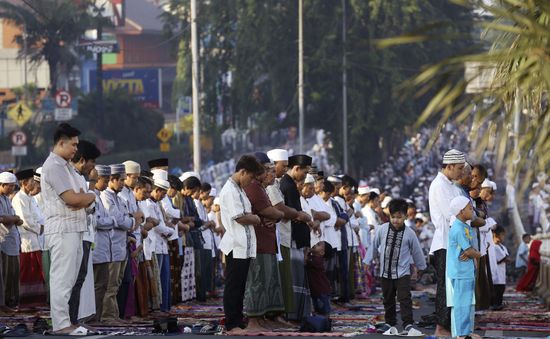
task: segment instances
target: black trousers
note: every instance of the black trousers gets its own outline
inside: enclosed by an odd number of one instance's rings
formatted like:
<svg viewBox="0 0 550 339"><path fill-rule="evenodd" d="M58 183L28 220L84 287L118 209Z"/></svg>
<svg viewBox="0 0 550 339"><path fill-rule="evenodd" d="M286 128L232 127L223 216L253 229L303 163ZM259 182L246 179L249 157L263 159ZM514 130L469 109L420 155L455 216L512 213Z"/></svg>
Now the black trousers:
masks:
<svg viewBox="0 0 550 339"><path fill-rule="evenodd" d="M339 301L342 302L349 302L350 298L349 293L349 273L348 252L348 248L342 248L342 250L337 252L338 253L339 267L340 296Z"/></svg>
<svg viewBox="0 0 550 339"><path fill-rule="evenodd" d="M503 293L504 295L506 285L502 284L494 284L493 295L492 306L502 306L503 302Z"/></svg>
<svg viewBox="0 0 550 339"><path fill-rule="evenodd" d="M75 325L78 324L78 313L80 302L80 297L81 289L85 280L87 274L88 268L88 262L90 254L91 245L92 243L87 241L83 241L83 254L81 263L76 282L73 287L69 301L69 315L71 324Z"/></svg>
<svg viewBox="0 0 550 339"><path fill-rule="evenodd" d="M451 317L450 315L451 311L449 307L447 307L446 292L445 276L446 268L446 257L447 249L441 249L434 252L434 263L436 275L437 282L436 283L436 299L435 308L437 319L437 325L439 325L450 331L450 321Z"/></svg>
<svg viewBox="0 0 550 339"><path fill-rule="evenodd" d="M225 285L223 297L223 301L225 318L225 326L228 331L237 327L246 328L243 319L243 304L247 278L250 263L250 259L233 259L233 253L231 252L226 257L226 266Z"/></svg>
<svg viewBox="0 0 550 339"><path fill-rule="evenodd" d="M380 280L383 296L383 301L385 312L385 322L393 327L397 324L396 313L396 295L398 301L400 304L400 311L404 329L408 325L414 323L413 316L411 289L411 283L410 274L397 279L380 278Z"/></svg>

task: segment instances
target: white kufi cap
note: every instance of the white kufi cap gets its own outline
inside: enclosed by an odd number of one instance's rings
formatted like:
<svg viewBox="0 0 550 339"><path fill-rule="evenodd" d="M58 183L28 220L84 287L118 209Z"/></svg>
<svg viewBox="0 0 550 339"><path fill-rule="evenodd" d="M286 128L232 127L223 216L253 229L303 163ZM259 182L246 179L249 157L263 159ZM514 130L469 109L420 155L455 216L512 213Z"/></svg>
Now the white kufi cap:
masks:
<svg viewBox="0 0 550 339"><path fill-rule="evenodd" d="M456 216L457 215L470 203L470 199L466 198L466 197L461 195L454 198L452 200L450 204L450 210L452 214L452 215Z"/></svg>

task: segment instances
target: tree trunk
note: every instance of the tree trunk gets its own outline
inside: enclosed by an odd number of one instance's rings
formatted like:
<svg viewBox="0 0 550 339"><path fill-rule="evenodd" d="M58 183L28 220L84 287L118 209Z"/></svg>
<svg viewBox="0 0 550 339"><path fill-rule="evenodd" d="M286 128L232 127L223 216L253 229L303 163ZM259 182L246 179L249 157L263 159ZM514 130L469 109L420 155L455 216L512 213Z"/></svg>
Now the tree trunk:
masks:
<svg viewBox="0 0 550 339"><path fill-rule="evenodd" d="M52 97L54 97L56 93L57 89L57 72L58 64L57 60L54 60L50 59L46 62L48 62L49 69L50 75L49 73L50 85L50 93Z"/></svg>

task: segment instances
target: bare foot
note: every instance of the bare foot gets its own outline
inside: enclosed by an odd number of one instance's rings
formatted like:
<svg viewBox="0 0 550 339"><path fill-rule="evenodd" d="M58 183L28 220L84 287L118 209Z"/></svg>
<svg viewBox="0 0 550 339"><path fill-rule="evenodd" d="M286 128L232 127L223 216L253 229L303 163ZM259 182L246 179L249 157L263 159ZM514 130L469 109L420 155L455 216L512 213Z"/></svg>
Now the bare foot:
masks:
<svg viewBox="0 0 550 339"><path fill-rule="evenodd" d="M482 336L479 335L475 333L471 333L470 336L471 337L475 339L482 339Z"/></svg>
<svg viewBox="0 0 550 339"><path fill-rule="evenodd" d="M225 333L227 335L237 336L245 334L249 333L248 332L248 331L239 327L236 327L230 330Z"/></svg>
<svg viewBox="0 0 550 339"><path fill-rule="evenodd" d="M246 327L246 331L249 332L263 332L268 331L270 330L260 325L258 317L250 317L248 321L248 326Z"/></svg>
<svg viewBox="0 0 550 339"><path fill-rule="evenodd" d="M446 337L451 336L451 332L442 326L441 325L437 325L436 327L436 331L435 331L434 335L440 337Z"/></svg>
<svg viewBox="0 0 550 339"><path fill-rule="evenodd" d="M274 321L283 326L287 328L294 328L295 326L295 325L285 320L284 317L280 316L277 316L274 320Z"/></svg>

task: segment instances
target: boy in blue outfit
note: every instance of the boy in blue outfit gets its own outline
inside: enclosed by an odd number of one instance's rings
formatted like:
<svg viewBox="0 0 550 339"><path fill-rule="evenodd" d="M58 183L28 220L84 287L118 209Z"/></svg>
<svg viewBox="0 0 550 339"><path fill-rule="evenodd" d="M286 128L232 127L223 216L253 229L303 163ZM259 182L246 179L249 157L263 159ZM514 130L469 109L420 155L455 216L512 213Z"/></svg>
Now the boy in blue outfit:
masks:
<svg viewBox="0 0 550 339"><path fill-rule="evenodd" d="M450 206L451 212L457 217L452 224L449 234L447 253L446 279L447 297L447 306L451 308L451 329L452 337L464 338L468 337L477 338L482 338L474 332L475 298L475 259L479 259L480 253L473 247L475 239L473 236L473 231L471 227L466 221L473 219L473 208L469 199L463 196L458 196L453 199Z"/></svg>

